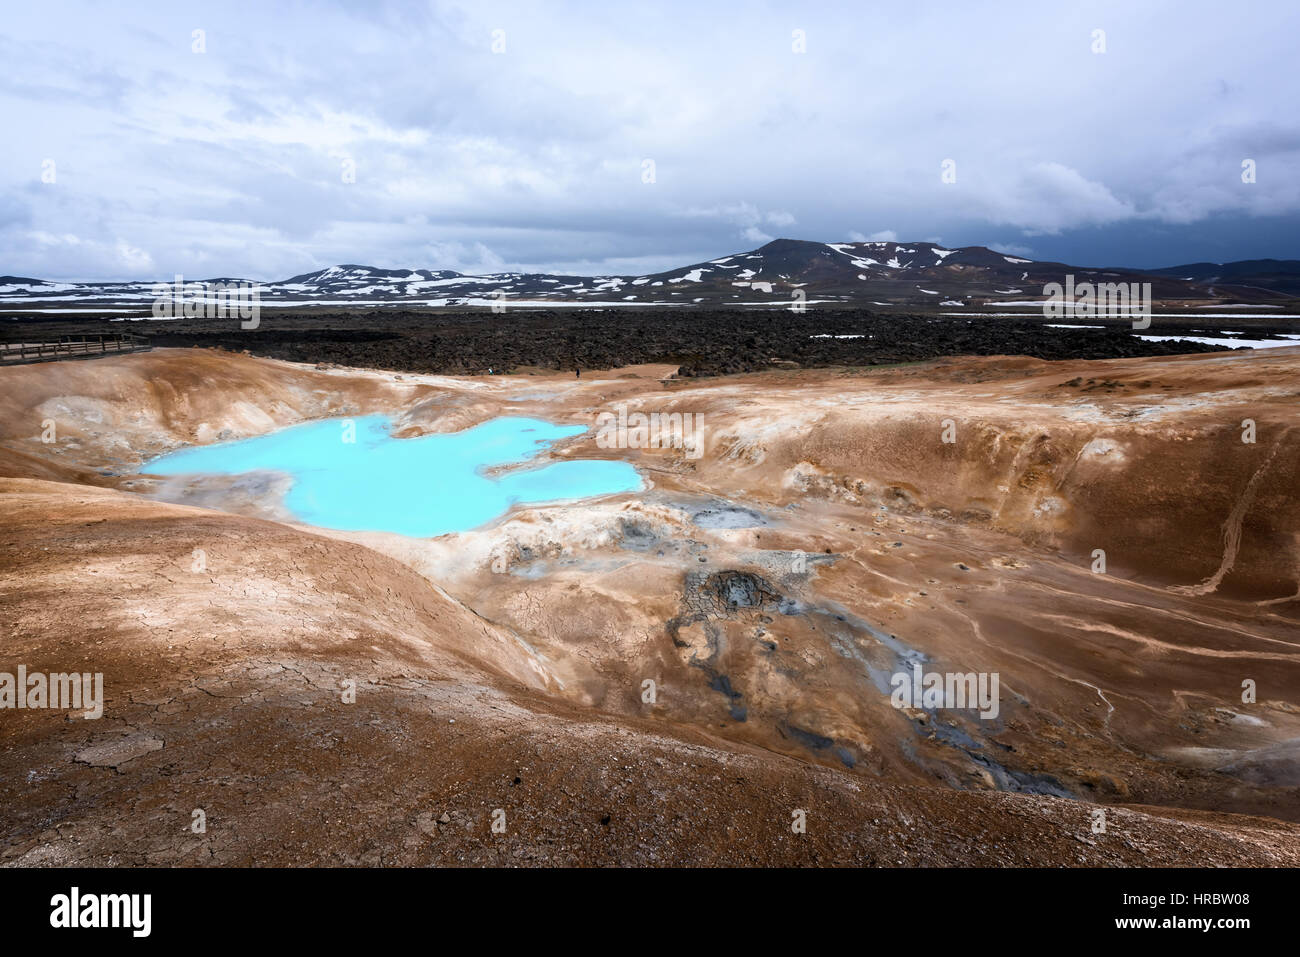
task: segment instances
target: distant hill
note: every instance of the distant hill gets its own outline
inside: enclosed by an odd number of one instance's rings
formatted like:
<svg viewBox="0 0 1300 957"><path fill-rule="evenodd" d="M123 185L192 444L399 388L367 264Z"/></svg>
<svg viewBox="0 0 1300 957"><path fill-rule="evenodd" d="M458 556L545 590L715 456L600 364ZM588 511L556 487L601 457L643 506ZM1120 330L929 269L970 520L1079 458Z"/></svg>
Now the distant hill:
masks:
<svg viewBox="0 0 1300 957"><path fill-rule="evenodd" d="M783 305L797 300L884 305L964 306L1039 299L1045 285L1073 275L1076 282L1151 282L1155 299L1204 302L1223 300L1254 302L1286 299L1300 288L1300 261L1256 260L1225 264L1201 263L1156 270L1076 267L1061 263L1036 261L977 246L950 248L927 242L818 242L778 238L756 249L649 275L588 277L535 273L506 273L472 276L449 270L391 269L352 264L335 265L258 287L264 305L486 305L494 302L611 305ZM154 282L62 283L8 276L0 278L0 306L39 308L148 306L155 300Z"/></svg>
<svg viewBox="0 0 1300 957"><path fill-rule="evenodd" d="M1148 270L1152 275L1192 281L1208 289L1213 286L1217 293L1233 296L1236 289L1252 290L1257 294L1262 291L1284 296L1300 296L1300 260L1255 259L1221 263L1203 262Z"/></svg>

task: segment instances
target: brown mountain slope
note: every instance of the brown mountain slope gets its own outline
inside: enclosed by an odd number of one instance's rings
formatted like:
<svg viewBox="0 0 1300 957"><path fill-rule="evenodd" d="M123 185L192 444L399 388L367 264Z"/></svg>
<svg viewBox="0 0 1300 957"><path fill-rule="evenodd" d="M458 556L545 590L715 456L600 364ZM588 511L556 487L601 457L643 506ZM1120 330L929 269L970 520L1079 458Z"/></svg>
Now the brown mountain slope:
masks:
<svg viewBox="0 0 1300 957"><path fill-rule="evenodd" d="M102 669L109 705L101 722L32 711L6 714L0 764L0 853L8 864L417 864L488 863L829 864L1300 864L1300 828L1276 821L1190 812L1112 809L1107 834L1093 834L1087 805L1047 798L897 786L815 766L694 731L578 711L504 674L524 659L501 635L397 563L361 548L268 523L139 502L126 494L7 479L0 487L4 618L16 626L5 639L5 657L37 667ZM796 808L807 812L808 833L795 836L788 827ZM195 547L208 551L208 572L190 571ZM340 682L357 681L356 702L343 704ZM491 833L492 811L505 810L506 834ZM206 833L190 830L196 808L206 813Z"/></svg>
<svg viewBox="0 0 1300 957"><path fill-rule="evenodd" d="M961 359L890 369L758 375L679 383L658 366L587 376L456 378L331 370L190 349L6 370L1 383L0 528L0 615L6 624L1 670L102 671L107 702L98 722L46 711L0 711L0 853L8 863L324 862L1297 864L1295 745L1300 733L1294 409L1300 390L1300 349L1264 353L1057 363L1011 358ZM621 406L704 414L704 452L599 449L587 434L557 445L550 457L627 457L648 479L644 492L516 510L486 527L431 540L314 530L251 516L284 517L275 483L257 488L139 476L146 456L178 445L260 433L304 418L388 411L401 435L459 429L504 413L583 423ZM1004 704L997 721L895 710L873 676L899 667L902 654L921 654L931 668L999 672ZM1090 570L1096 547L1107 549L1109 574ZM793 811L808 812L808 834L790 833ZM1107 833L1091 833L1092 811L1106 807ZM188 830L195 808L208 814L206 835ZM1258 682L1258 702L1241 702L1242 679ZM1258 442L1241 443L1244 417L1256 421ZM653 707L641 700L646 677L661 691ZM224 510L151 502L132 491ZM505 836L488 829L495 808L508 820ZM57 441L40 441L44 421L56 422Z"/></svg>

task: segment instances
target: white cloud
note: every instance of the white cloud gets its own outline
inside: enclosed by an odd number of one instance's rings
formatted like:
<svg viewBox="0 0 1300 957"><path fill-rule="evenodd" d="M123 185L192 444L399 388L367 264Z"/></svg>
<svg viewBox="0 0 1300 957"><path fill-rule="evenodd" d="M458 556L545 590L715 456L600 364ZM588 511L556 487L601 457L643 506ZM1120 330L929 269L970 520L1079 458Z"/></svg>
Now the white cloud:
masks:
<svg viewBox="0 0 1300 957"><path fill-rule="evenodd" d="M998 242L984 242L976 245L983 245L994 251L1007 254L1031 259L1035 257L1035 252L1032 247L1014 243Z"/></svg>
<svg viewBox="0 0 1300 957"><path fill-rule="evenodd" d="M814 43L805 57L791 57L784 11L664 2L660 16L582 6L448 2L287 7L239 0L204 12L208 53L190 53L191 13L146 1L125 12L72 2L54 32L42 4L12 6L0 42L0 112L22 140L0 155L0 271L60 277L114 278L145 270L272 279L340 260L445 267L513 268L529 264L607 273L618 263L701 261L780 237L907 241L941 234L952 245L980 242L1001 227L1014 236L1066 237L1156 223L1179 227L1168 236L1209 237L1212 218L1300 216L1300 129L1293 106L1300 96L1293 48L1300 8L1283 0L1259 0L1248 17L1224 18L1211 0L1100 1L1084 11L1014 0L996 8L899 9L883 20L856 5L821 5L800 16ZM1110 53L1089 53L1093 21L1107 23ZM496 27L507 29L508 53L493 56L487 40ZM1239 165L1246 156L1258 162L1258 182L1242 185ZM59 164L56 184L39 182L45 157ZM941 183L939 163L957 160L957 183ZM344 158L356 162L356 182L340 181ZM645 157L656 160L656 182L640 179Z"/></svg>
<svg viewBox="0 0 1300 957"><path fill-rule="evenodd" d="M126 274L133 275L146 274L154 271L155 265L153 258L149 252L134 246L122 239L118 239L114 245L115 252L122 269Z"/></svg>

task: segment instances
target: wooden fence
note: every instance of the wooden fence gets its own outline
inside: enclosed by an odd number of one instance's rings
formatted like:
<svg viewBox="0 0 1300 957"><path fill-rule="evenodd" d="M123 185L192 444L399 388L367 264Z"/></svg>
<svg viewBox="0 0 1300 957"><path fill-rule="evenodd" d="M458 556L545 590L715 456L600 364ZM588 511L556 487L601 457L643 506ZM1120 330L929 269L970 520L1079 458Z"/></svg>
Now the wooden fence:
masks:
<svg viewBox="0 0 1300 957"><path fill-rule="evenodd" d="M66 336L55 342L20 342L0 343L0 365L92 358L108 355L148 351L152 348L150 339L132 334L81 336Z"/></svg>

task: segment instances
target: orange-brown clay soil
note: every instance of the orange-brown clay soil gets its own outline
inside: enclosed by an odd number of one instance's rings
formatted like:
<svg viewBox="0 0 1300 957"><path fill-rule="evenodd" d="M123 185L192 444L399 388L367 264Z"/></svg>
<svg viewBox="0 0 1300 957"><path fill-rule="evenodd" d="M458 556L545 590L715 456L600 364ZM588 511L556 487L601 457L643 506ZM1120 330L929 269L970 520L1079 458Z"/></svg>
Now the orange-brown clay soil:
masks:
<svg viewBox="0 0 1300 957"><path fill-rule="evenodd" d="M586 374L457 378L305 366L199 349L0 369L0 672L103 672L103 718L50 710L0 710L0 862L8 864L759 864L1300 865L1300 348L1190 356L1053 363L1020 358L960 358L894 368L767 373L711 380L673 381L669 366ZM557 443L543 458L625 458L643 471L643 492L517 509L483 529L427 540L296 525L280 504L282 476L162 480L139 474L144 459L179 446L254 435L307 419L387 412L402 435L458 430L504 413L587 425L619 409L703 414L702 449L605 449L590 433ZM916 660L928 671L998 673L1001 709L991 720L965 709L895 709L887 680Z"/></svg>

